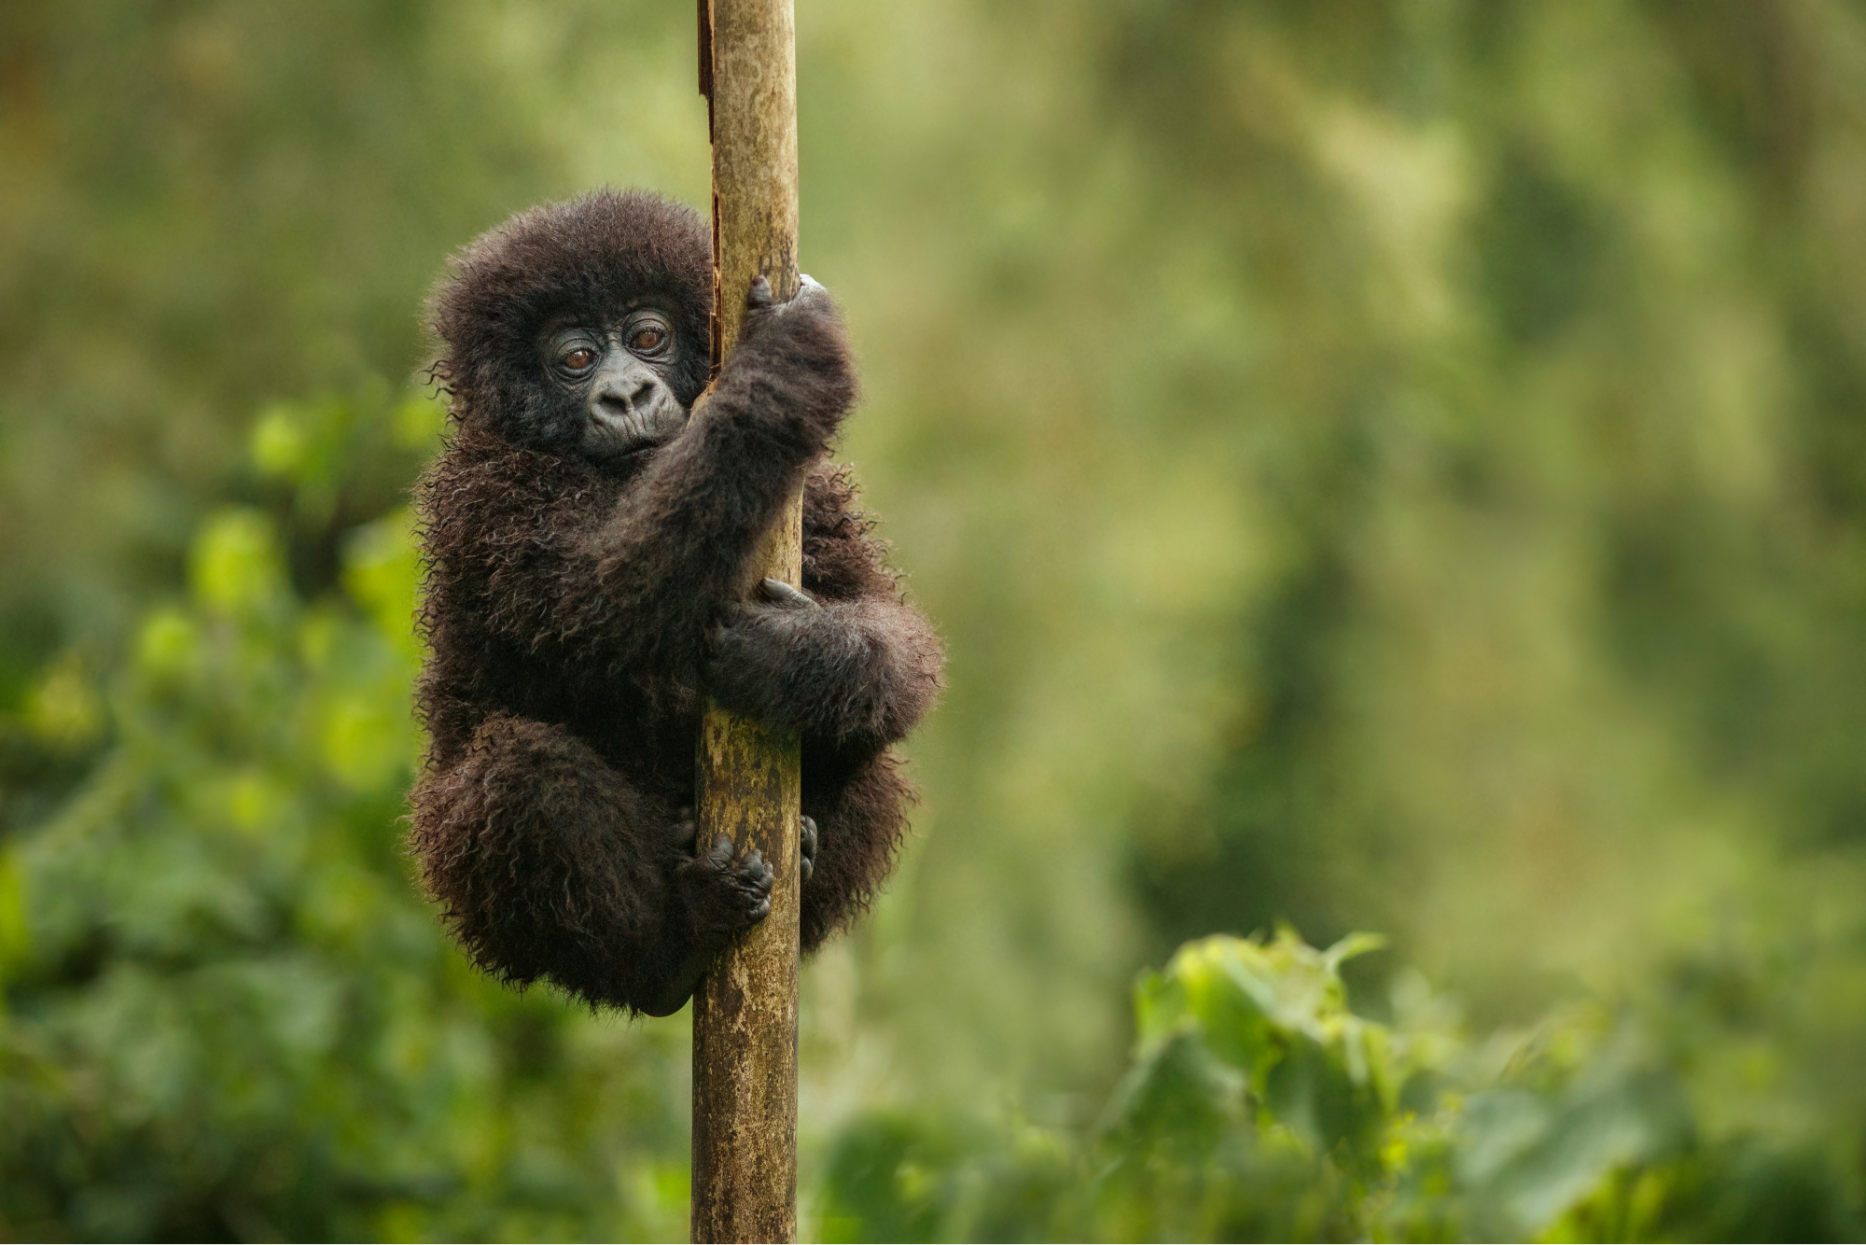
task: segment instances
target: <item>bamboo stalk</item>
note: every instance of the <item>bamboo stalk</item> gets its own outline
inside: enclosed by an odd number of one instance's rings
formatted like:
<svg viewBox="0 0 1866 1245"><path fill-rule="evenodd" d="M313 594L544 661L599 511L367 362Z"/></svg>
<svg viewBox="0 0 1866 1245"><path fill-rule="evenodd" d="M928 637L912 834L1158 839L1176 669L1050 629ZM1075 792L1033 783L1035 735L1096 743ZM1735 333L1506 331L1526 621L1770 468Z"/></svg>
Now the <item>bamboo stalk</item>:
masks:
<svg viewBox="0 0 1866 1245"><path fill-rule="evenodd" d="M757 847L777 871L769 916L726 949L694 998L691 1237L695 1242L794 1241L796 1233L796 1146L799 902L800 741L726 712L707 700L699 739L698 842L728 834L742 852ZM737 337L750 282L763 274L781 300L800 286L796 258L798 212L793 0L699 0L701 91L708 99L713 155L714 310L712 339L715 373ZM763 575L801 584L801 490L785 506L761 553Z"/></svg>

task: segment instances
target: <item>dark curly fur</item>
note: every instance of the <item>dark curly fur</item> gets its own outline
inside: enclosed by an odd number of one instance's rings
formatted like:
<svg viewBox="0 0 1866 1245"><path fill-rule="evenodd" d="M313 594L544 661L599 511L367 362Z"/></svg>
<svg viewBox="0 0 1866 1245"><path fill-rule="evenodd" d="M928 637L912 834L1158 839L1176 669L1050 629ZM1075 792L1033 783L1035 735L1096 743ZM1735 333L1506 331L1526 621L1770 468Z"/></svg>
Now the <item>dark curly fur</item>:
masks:
<svg viewBox="0 0 1866 1245"><path fill-rule="evenodd" d="M590 1002L662 1014L686 1001L698 969L736 930L762 917L769 867L692 842L698 683L702 673L721 702L803 733L803 810L819 829L812 870L802 888L801 931L806 952L854 919L890 870L913 792L887 746L913 727L938 692L942 654L931 628L902 598L845 470L821 460L856 392L838 312L818 286L783 305L754 295L741 338L712 392L668 441L601 463L577 452L579 412L546 384L538 342L542 324L567 312L608 322L647 302L672 315L680 352L668 380L685 408L705 386L711 287L708 229L692 211L650 195L607 192L521 214L467 247L432 299L433 324L446 350L434 373L451 397L452 441L418 486L426 569L422 622L431 651L417 693L431 741L413 800L411 843L452 930L481 966L516 984L548 979ZM756 595L750 555L800 476L805 482L803 595L772 601Z"/></svg>

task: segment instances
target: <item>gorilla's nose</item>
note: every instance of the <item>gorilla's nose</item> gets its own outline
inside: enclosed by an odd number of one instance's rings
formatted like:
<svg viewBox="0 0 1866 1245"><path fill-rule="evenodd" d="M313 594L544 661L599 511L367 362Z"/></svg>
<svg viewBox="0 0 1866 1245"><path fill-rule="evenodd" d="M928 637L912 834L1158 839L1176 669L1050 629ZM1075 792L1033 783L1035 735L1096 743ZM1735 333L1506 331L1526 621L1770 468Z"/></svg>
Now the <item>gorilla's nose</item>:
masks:
<svg viewBox="0 0 1866 1245"><path fill-rule="evenodd" d="M616 418L631 416L648 405L655 388L653 380L644 379L606 385L596 395L596 404L601 413Z"/></svg>

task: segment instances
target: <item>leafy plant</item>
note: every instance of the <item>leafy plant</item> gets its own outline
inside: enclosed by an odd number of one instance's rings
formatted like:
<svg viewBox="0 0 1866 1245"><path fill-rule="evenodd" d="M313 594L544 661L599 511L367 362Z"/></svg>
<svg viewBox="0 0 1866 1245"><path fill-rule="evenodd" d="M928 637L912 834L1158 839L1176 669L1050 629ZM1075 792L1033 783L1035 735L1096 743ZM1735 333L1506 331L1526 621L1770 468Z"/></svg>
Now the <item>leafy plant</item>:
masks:
<svg viewBox="0 0 1866 1245"><path fill-rule="evenodd" d="M284 554L290 536L304 537L265 510L233 506L213 513L196 533L189 559L188 593L144 620L126 667L109 683L107 755L59 816L0 845L0 1235L40 1239L609 1237L676 1234L685 1220L684 1027L625 1025L585 1014L540 991L518 996L473 974L418 897L400 846L399 817L418 744L408 691L419 655L411 630L416 564L407 514L397 510L341 533L338 584L314 599L302 599ZM289 524L332 514L333 483L350 472L336 460L373 450L345 401L274 409L258 423L254 446ZM413 398L385 425L408 443L431 443L439 424L431 404ZM98 698L94 689L65 687L67 708ZM85 722L77 710L44 714L55 723Z"/></svg>
<svg viewBox="0 0 1866 1245"><path fill-rule="evenodd" d="M1861 1225L1838 1174L1822 1157L1751 1134L1712 1140L1698 1123L1678 1060L1650 1015L1582 1007L1531 1028L1472 1043L1416 975L1401 977L1393 1025L1366 1020L1350 1009L1339 965L1381 944L1362 934L1317 951L1285 928L1270 939L1208 938L1184 945L1163 972L1146 974L1135 991L1138 1043L1133 1063L1095 1129L1080 1138L1014 1121L997 1125L899 1113L868 1117L845 1133L829 1163L821 1203L824 1239L1403 1240L1853 1239Z"/></svg>

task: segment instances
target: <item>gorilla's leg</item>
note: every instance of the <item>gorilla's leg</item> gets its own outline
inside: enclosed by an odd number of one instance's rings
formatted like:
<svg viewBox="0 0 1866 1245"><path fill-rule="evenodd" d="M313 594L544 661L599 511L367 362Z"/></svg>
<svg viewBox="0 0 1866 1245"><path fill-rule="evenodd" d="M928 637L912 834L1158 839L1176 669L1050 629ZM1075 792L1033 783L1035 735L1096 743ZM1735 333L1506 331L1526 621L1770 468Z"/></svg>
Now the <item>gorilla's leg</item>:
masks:
<svg viewBox="0 0 1866 1245"><path fill-rule="evenodd" d="M451 768L424 776L413 793L412 840L431 891L445 903L447 920L481 965L517 984L546 978L586 999L664 1015L685 1003L710 957L731 934L768 913L772 870L755 853L734 861L730 842L695 854L692 816L644 795L580 739L558 726L502 714L486 718Z"/></svg>
<svg viewBox="0 0 1866 1245"><path fill-rule="evenodd" d="M805 812L814 819L817 831L813 865L802 887L801 948L809 953L865 910L892 867L893 858L906 829L906 807L914 801L914 789L899 772L899 760L885 751L861 763L845 780L814 789L809 783L809 766L806 762Z"/></svg>

